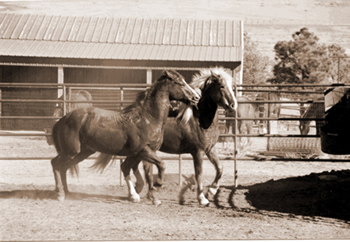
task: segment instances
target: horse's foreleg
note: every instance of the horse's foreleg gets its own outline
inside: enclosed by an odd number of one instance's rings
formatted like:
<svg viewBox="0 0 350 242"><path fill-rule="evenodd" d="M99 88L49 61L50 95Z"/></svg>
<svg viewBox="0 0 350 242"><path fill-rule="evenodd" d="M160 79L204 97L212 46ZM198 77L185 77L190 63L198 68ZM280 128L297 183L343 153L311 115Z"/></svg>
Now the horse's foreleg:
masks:
<svg viewBox="0 0 350 242"><path fill-rule="evenodd" d="M142 190L144 186L144 181L140 172L138 168L138 163L136 166L132 167L134 174L136 178L136 182L135 187L137 193L139 194Z"/></svg>
<svg viewBox="0 0 350 242"><path fill-rule="evenodd" d="M147 161L151 163L156 165L158 169L158 173L159 181L158 181L161 185L163 182L164 172L165 170L164 163L149 146L147 146L139 153L138 157L142 160ZM153 204L157 206L161 204L161 202L157 199L154 196L153 191L155 190L151 189L154 186L149 184L149 190L147 196L153 203ZM150 176L151 175L147 176L150 177Z"/></svg>
<svg viewBox="0 0 350 242"><path fill-rule="evenodd" d="M221 179L223 172L223 167L221 163L215 150L211 149L210 151L206 153L207 156L210 161L214 166L216 171L216 175L214 180L209 189L209 192L214 195L216 194L218 189L219 189L219 180Z"/></svg>
<svg viewBox="0 0 350 242"><path fill-rule="evenodd" d="M197 184L197 197L200 204L201 205L208 205L209 203L203 192L203 181L202 183L203 175L203 168L202 170L203 162L203 152L199 150L199 151L196 152L192 154L193 158L195 172L195 176Z"/></svg>
<svg viewBox="0 0 350 242"><path fill-rule="evenodd" d="M133 202L140 202L140 197L136 191L131 180L130 176L130 172L132 167L138 166L138 165L140 161L135 157L127 157L123 163L121 165L121 169L124 175L126 183L128 187L128 193L129 199Z"/></svg>
<svg viewBox="0 0 350 242"><path fill-rule="evenodd" d="M146 161L144 161L143 164L145 174L145 178L148 185L148 189L149 191L153 191L154 189L153 178L152 169L152 165L154 165ZM151 199L150 197L149 199Z"/></svg>

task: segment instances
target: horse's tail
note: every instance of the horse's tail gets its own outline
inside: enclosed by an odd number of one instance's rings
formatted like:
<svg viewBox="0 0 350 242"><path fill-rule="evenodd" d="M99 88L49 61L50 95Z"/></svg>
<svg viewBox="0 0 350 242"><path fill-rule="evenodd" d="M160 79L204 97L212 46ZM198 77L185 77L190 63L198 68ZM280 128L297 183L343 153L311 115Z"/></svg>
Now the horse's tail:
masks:
<svg viewBox="0 0 350 242"><path fill-rule="evenodd" d="M107 154L101 153L100 153L97 158L95 162L90 168L96 169L98 171L102 173L109 164L115 162L115 156Z"/></svg>

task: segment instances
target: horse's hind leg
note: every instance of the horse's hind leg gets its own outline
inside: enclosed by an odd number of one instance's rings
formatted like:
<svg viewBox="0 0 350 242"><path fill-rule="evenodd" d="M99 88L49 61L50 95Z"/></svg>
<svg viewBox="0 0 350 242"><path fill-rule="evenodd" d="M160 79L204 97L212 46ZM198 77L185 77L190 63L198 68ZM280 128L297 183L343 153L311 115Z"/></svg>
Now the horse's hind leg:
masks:
<svg viewBox="0 0 350 242"><path fill-rule="evenodd" d="M221 163L215 150L211 149L210 151L206 153L207 156L210 161L214 166L216 171L216 175L214 180L210 188L209 187L209 192L214 195L216 194L219 187L219 180L221 179L223 172L223 167Z"/></svg>
<svg viewBox="0 0 350 242"><path fill-rule="evenodd" d="M55 190L57 193L57 199L60 201L64 201L65 195L64 187L61 174L61 168L63 163L60 156L57 156L51 160L51 163L53 170L55 180L55 184L56 186Z"/></svg>
<svg viewBox="0 0 350 242"><path fill-rule="evenodd" d="M64 201L66 193L68 193L67 178L66 174L68 169L71 168L88 157L95 152L89 150L85 150L76 155L74 158L68 156L64 156L66 157L60 155L54 158L51 162L53 169L56 185L56 191L58 195L57 199L60 201Z"/></svg>

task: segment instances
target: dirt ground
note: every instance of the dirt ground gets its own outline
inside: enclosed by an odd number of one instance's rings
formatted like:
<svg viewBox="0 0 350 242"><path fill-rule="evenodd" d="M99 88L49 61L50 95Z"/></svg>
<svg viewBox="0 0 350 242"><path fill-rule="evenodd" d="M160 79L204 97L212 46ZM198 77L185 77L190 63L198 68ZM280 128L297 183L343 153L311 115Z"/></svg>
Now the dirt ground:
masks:
<svg viewBox="0 0 350 242"><path fill-rule="evenodd" d="M340 162L289 162L267 161L237 161L239 188L233 189L233 160L223 160L224 170L220 192L216 196L208 195L211 203L208 207L199 207L195 192L190 189L186 191L186 204L179 205L178 196L182 188L178 183L178 161L166 161L167 182L156 194L163 204L156 208L146 197L146 188L141 192L141 203L132 203L127 200L127 186L120 186L119 168L117 164L112 166L102 174L90 169L93 159L81 162L79 178L68 177L68 182L71 193L62 204L55 200L53 176L49 160L1 160L0 165L0 240L176 240L267 239L350 239L350 163ZM14 155L31 157L38 156L54 157L55 153L52 146L48 146L43 138L24 138L0 137L0 153L2 157ZM214 177L214 170L209 161L204 161L204 185L209 185ZM182 167L183 176L191 176L194 170L191 160L183 160ZM257 142L252 146L259 147Z"/></svg>

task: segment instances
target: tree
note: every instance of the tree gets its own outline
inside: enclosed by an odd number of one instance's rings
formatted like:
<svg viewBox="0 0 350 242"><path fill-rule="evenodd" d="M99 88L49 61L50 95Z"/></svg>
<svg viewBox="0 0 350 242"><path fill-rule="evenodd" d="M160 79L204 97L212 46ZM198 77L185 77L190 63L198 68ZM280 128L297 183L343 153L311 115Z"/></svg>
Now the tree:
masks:
<svg viewBox="0 0 350 242"><path fill-rule="evenodd" d="M245 31L244 36L244 57L243 64L244 62L243 75L243 84L258 84L265 83L269 76L268 66L271 66L271 62L267 56L263 56L259 51L255 42L254 43Z"/></svg>
<svg viewBox="0 0 350 242"><path fill-rule="evenodd" d="M278 41L274 47L276 64L273 68L274 77L269 79L268 82L276 84L327 84L336 82L338 79L338 57L347 57L343 48L336 44L328 46L318 43L319 39L315 34L310 32L307 28L303 28L299 31L295 32L292 36L293 40L289 41ZM341 74L345 82L349 81L349 71L344 68ZM344 58L343 66L346 67L349 65L349 61Z"/></svg>

